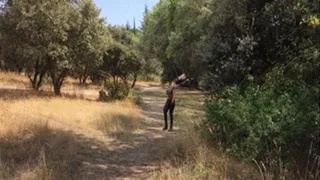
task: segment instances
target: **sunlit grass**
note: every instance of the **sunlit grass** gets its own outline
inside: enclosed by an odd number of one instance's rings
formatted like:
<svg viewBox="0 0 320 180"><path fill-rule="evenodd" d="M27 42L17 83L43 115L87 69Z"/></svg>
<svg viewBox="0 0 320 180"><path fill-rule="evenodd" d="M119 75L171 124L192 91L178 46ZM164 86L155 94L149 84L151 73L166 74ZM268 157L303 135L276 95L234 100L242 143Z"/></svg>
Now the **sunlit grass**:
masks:
<svg viewBox="0 0 320 180"><path fill-rule="evenodd" d="M174 124L180 128L167 140L163 141L158 145L161 150L160 156L163 160L159 171L155 171L151 176L154 180L199 179L225 180L234 179L255 179L258 177L256 171L252 166L242 163L239 161L224 155L217 150L219 149L207 143L201 135L201 124L204 117L205 116L202 105L204 101L205 96L198 92L189 92L180 90L176 92L177 101L176 99L175 119Z"/></svg>
<svg viewBox="0 0 320 180"><path fill-rule="evenodd" d="M132 136L146 136L147 130L142 125L143 116L140 109L131 101L120 101L109 103L96 102L99 86L92 86L80 87L74 79L68 78L62 92L65 94L61 97L55 97L48 83L44 85L44 90L39 92L26 88L28 81L27 77L11 73L0 73L0 108L0 179L16 179L20 180L39 179L78 179L80 162L75 156L83 146L83 142L78 140L79 134L88 140L101 144L107 145L109 139L115 138L123 142L132 143ZM158 151L152 155L161 160L156 162L160 169L151 174L148 179L225 179L251 179L252 169L217 152L215 148L204 141L199 130L204 114L202 105L205 97L201 92L178 90L176 94L175 127L179 127L175 131L159 141L157 145ZM140 92L139 95L152 98L166 98L165 91L158 86L154 91ZM152 87L151 83L145 87Z"/></svg>
<svg viewBox="0 0 320 180"><path fill-rule="evenodd" d="M125 132L138 132L143 117L140 109L130 101L125 101L109 103L101 103L94 100L83 100L90 97L90 92L95 92L95 87L89 87L83 90L83 99L79 99L71 90L70 95L61 97L56 97L49 91L36 92L25 88L24 83L28 83L24 76L20 76L13 73L0 73L1 82L0 87L1 91L0 98L0 179L16 179L20 180L39 179L76 179L80 162L74 157L82 144L76 140L76 135L81 134L92 141L103 142L108 138L109 134ZM65 86L68 88L80 89L70 82ZM2 88L6 86L5 90Z"/></svg>
<svg viewBox="0 0 320 180"><path fill-rule="evenodd" d="M28 80L27 76L20 75L16 73L12 72L0 72L0 86L5 87L3 86L17 87L15 88L21 87L25 87L29 86L29 78Z"/></svg>

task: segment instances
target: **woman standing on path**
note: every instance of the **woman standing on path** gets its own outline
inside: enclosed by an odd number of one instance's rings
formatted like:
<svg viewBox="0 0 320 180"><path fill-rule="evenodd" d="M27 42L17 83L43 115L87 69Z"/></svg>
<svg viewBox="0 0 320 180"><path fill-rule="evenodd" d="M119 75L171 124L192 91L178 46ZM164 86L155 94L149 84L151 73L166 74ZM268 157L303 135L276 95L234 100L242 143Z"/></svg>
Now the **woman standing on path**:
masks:
<svg viewBox="0 0 320 180"><path fill-rule="evenodd" d="M169 111L170 115L170 126L169 131L172 131L173 129L173 114L175 106L175 100L174 87L170 85L167 89L166 91L167 97L166 103L163 110L164 114L165 125L163 129L163 130L167 130L168 128L167 112Z"/></svg>
<svg viewBox="0 0 320 180"><path fill-rule="evenodd" d="M170 126L169 131L172 131L173 129L173 114L175 107L175 94L174 89L175 91L176 86L172 86L170 84L166 91L167 97L166 103L163 110L164 114L165 125L163 129L163 130L167 130L168 129L167 114L169 110L170 116ZM174 83L178 86L187 79L186 75L185 74L181 74L175 81L174 79Z"/></svg>

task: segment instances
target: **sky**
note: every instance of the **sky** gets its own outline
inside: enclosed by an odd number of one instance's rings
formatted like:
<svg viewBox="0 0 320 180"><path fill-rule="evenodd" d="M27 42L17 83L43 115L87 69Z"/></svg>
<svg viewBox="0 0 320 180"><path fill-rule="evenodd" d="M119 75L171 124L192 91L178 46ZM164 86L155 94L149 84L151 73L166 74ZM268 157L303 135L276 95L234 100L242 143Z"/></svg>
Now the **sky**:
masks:
<svg viewBox="0 0 320 180"><path fill-rule="evenodd" d="M101 17L102 17L106 18L107 23L113 25L126 25L128 20L131 25L133 24L133 20L135 17L136 22L136 26L139 27L141 26L141 21L143 21L143 15L145 7L147 4L149 11L157 2L158 4L159 0L94 0L95 3L100 10L101 8Z"/></svg>

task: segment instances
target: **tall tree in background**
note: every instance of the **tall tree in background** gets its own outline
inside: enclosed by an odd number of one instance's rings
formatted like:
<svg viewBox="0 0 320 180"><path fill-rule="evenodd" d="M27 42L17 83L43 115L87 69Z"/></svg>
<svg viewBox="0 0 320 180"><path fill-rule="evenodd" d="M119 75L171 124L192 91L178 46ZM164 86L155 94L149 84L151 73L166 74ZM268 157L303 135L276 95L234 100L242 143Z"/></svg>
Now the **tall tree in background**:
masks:
<svg viewBox="0 0 320 180"><path fill-rule="evenodd" d="M99 19L100 11L95 5L92 0L84 0L80 5L79 20L75 19L78 26L74 35L71 39L75 42L72 48L74 54L77 61L74 73L79 79L81 84L86 84L86 81L90 74L97 70L97 69L102 63L102 58L107 42L109 34L108 35L108 30L104 24L104 20L100 17ZM77 17L77 14L73 15Z"/></svg>
<svg viewBox="0 0 320 180"><path fill-rule="evenodd" d="M162 63L163 69L163 80L168 81L182 72L195 79L196 85L200 82L203 88L220 90L225 86L235 84L240 84L248 74L252 74L256 81L263 83L263 76L272 69L275 65L286 61L289 53L298 52L300 47L302 47L306 28L303 28L310 17L316 21L316 9L320 6L314 1L310 1L299 0L291 2L277 2L268 0L256 2L249 0L245 1L213 0L206 1L202 0L173 0L159 2L151 12L146 13L142 28L141 49L144 54L157 59Z"/></svg>
<svg viewBox="0 0 320 180"><path fill-rule="evenodd" d="M3 16L1 16L0 27L1 34L3 35L2 40L4 47L3 51L7 55L7 64L15 63L22 67L24 67L34 89L39 89L42 83L42 80L49 68L49 61L55 56L66 54L66 47L59 45L67 40L67 30L69 29L68 20L68 5L64 0L42 1L29 1L13 0L5 7Z"/></svg>
<svg viewBox="0 0 320 180"><path fill-rule="evenodd" d="M175 72L173 67L172 62L168 61L167 55L166 54L166 50L169 43L168 38L170 33L167 28L168 22L168 2L161 2L156 5L151 13L146 13L144 18L144 22L142 26L142 30L143 36L142 34L141 40L140 47L145 57L149 60L155 59L160 62L164 67L163 75L162 79L166 80L170 79L169 77L175 77Z"/></svg>
<svg viewBox="0 0 320 180"><path fill-rule="evenodd" d="M279 179L282 169L291 167L292 152L300 153L307 158L310 141L318 147L309 150L313 157L319 156L320 138L315 134L319 134L319 104L319 81L320 63L319 59L320 35L319 1L307 0L282 1L270 0L172 0L159 2L152 11L146 14L142 28L141 49L144 56L152 57L163 65L163 81L168 81L179 73L185 72L189 77L193 77L202 88L214 92L218 98L210 100L207 111L207 123L211 124L210 128L215 130L211 137L225 143L226 149L236 155L251 159L253 157L263 161L273 171L274 177ZM281 149L281 157L274 158L279 152L274 152L271 148L275 142ZM219 95L232 99L232 103L226 103ZM273 163L267 164L272 161L278 163L275 167ZM286 167L282 162L290 164Z"/></svg>
<svg viewBox="0 0 320 180"><path fill-rule="evenodd" d="M71 1L59 0L47 1L43 0L33 1L12 0L2 7L3 14L0 18L0 34L2 34L1 40L3 43L2 53L4 57L6 65L12 66L23 67L31 82L33 88L37 90L41 87L43 78L46 74L51 77L54 91L56 95L61 95L61 88L65 78L74 71L80 78L83 83L91 72L102 63L102 54L106 45L107 33L103 19L99 18L100 11L96 8L92 0L85 0L75 5Z"/></svg>
<svg viewBox="0 0 320 180"><path fill-rule="evenodd" d="M102 67L102 71L106 74L108 74L113 77L113 83L117 83L119 78L126 84L128 83L127 80L130 75L132 75L136 78L138 74L141 70L142 64L143 62L139 55L139 53L136 46L138 39L137 35L130 30L122 27L109 27L110 32L114 41L110 47L106 51L104 57L104 62Z"/></svg>
<svg viewBox="0 0 320 180"><path fill-rule="evenodd" d="M148 81L149 76L155 75L157 76L161 75L162 72L161 61L153 54L152 47L147 44L151 42L149 41L147 32L149 25L150 16L149 11L147 6L145 6L144 14L144 18L142 23L139 41L138 46L141 56L144 60L144 66L142 69L142 77L147 79Z"/></svg>

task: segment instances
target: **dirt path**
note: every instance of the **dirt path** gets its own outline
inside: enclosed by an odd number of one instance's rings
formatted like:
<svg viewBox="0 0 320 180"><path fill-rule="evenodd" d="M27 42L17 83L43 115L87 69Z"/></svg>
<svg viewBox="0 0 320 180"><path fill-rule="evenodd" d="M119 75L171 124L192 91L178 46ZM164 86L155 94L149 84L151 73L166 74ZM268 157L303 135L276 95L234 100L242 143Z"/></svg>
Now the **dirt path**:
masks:
<svg viewBox="0 0 320 180"><path fill-rule="evenodd" d="M74 136L78 144L81 144L74 159L74 167L76 167L71 174L75 175L76 179L85 180L99 180L132 179L149 179L151 173L159 169L161 161L165 156L166 142L170 140L170 137L174 137L177 132L178 131L172 132L163 131L163 118L162 109L165 102L165 97L158 95L163 93L163 89L159 86L142 88L138 91L142 94L143 101L142 112L145 117L141 125L141 129L135 132L126 132L110 134L99 134L94 130L90 131L81 129L81 127L69 126L65 122L56 120L53 122L55 126L68 133ZM28 94L33 92L28 88L20 88L9 86L1 86L0 91L2 94L6 94L10 92L16 91L17 94ZM97 140L97 136L99 136L99 140Z"/></svg>
<svg viewBox="0 0 320 180"><path fill-rule="evenodd" d="M143 95L143 113L146 117L139 132L115 134L111 135L113 139L107 143L95 143L96 141L87 138L81 135L78 135L78 140L84 143L82 148L78 156L81 163L81 173L80 178L93 180L98 179L148 179L148 174L158 169L162 156L163 158L162 144L168 140L168 137L173 135L175 133L170 133L162 131L163 121L162 108L165 98L153 95L151 94L162 91L160 87L150 87L148 88L144 88L140 91L147 94L149 93L152 95Z"/></svg>

